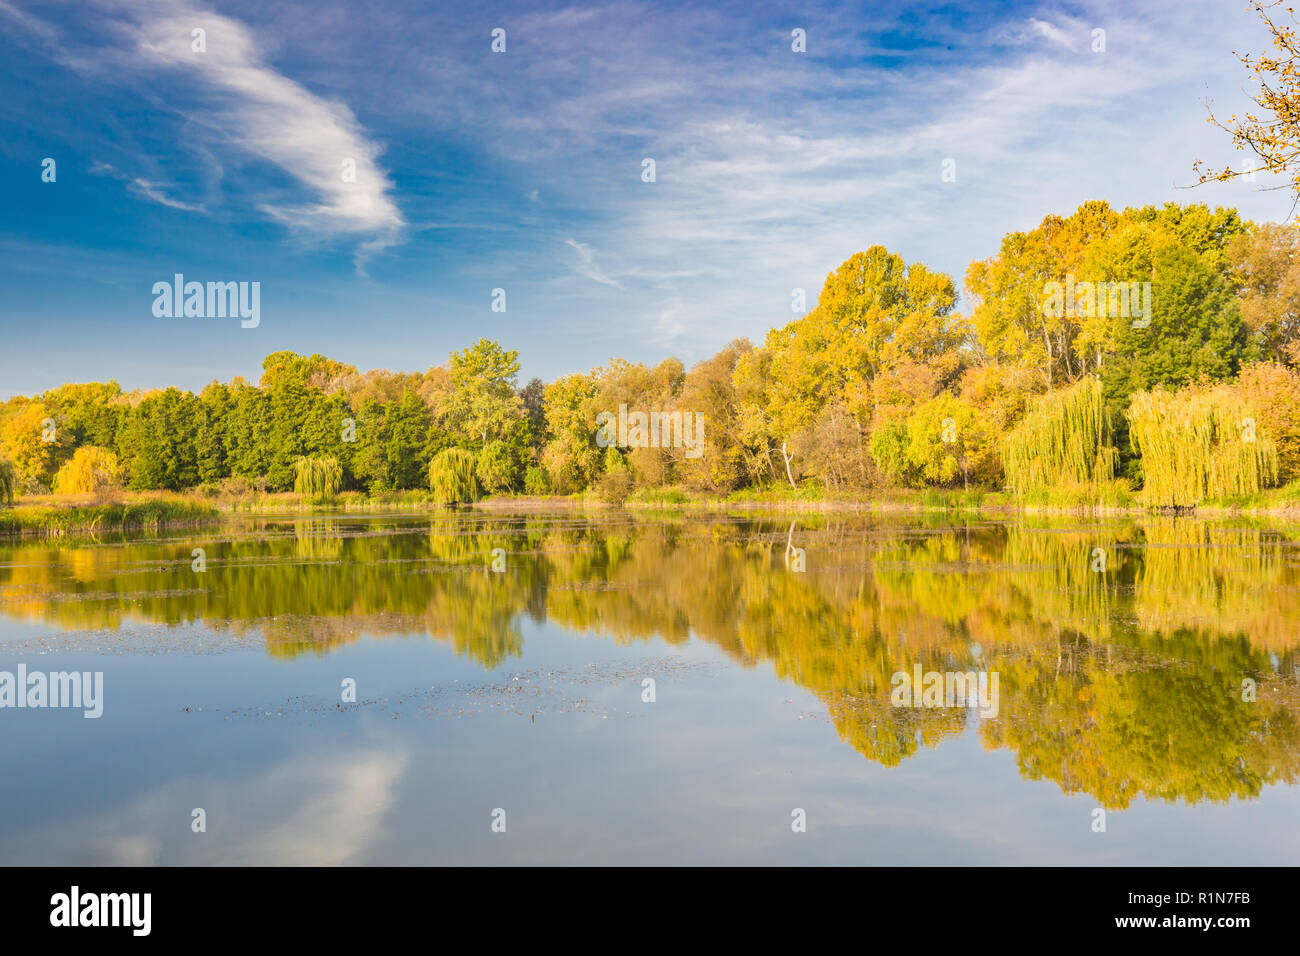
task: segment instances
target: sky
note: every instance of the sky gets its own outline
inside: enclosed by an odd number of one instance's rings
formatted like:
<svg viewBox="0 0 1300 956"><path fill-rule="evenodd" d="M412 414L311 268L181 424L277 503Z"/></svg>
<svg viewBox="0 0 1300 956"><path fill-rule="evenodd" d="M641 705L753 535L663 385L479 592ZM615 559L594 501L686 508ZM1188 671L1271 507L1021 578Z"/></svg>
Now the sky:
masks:
<svg viewBox="0 0 1300 956"><path fill-rule="evenodd" d="M565 3L126 0L0 0L0 399L70 382L116 380L126 389L258 378L264 355L281 349L324 354L359 367L421 372L483 336L520 351L522 380L588 370L616 356L653 365L671 354L692 365L742 335L755 342L792 318L795 288L812 304L828 273L854 253L877 244L952 275L960 288L969 262L996 254L1003 235L1101 198L1118 208L1175 201L1234 206L1254 221L1288 219L1291 195L1266 180L1195 185L1194 161L1249 168L1224 132L1207 123L1207 103L1226 116L1248 106L1249 76L1236 54L1268 51L1269 35L1244 0L904 3ZM189 281L260 282L260 322L253 328L231 318L155 316L153 285L180 273Z"/></svg>

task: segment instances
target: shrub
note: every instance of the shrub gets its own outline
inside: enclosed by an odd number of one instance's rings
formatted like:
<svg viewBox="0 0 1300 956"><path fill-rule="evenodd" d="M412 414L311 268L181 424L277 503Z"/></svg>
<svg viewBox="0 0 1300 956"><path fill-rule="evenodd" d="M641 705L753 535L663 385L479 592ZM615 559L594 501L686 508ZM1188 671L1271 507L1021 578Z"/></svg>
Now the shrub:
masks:
<svg viewBox="0 0 1300 956"><path fill-rule="evenodd" d="M621 503L631 494L634 484L633 476L622 453L614 446L608 446L605 451L603 462L604 472L596 482L594 486L596 493L601 500L611 503Z"/></svg>
<svg viewBox="0 0 1300 956"><path fill-rule="evenodd" d="M1273 444L1277 453L1277 480L1279 484L1286 484L1300 477L1300 372L1277 363L1261 362L1244 366L1233 391L1258 415L1258 433Z"/></svg>
<svg viewBox="0 0 1300 956"><path fill-rule="evenodd" d="M487 443L478 454L476 465L476 476L481 487L490 492L500 492L508 489L513 482L515 470L508 446L502 440L494 440Z"/></svg>
<svg viewBox="0 0 1300 956"><path fill-rule="evenodd" d="M0 459L0 503L11 505L14 501L18 486L17 474L11 462L6 459Z"/></svg>
<svg viewBox="0 0 1300 956"><path fill-rule="evenodd" d="M634 483L630 469L624 468L605 473L596 482L594 488L598 497L603 501L614 504L619 504L626 500L632 492Z"/></svg>
<svg viewBox="0 0 1300 956"><path fill-rule="evenodd" d="M546 473L543 469L537 466L530 466L526 469L524 481L524 492L529 495L545 495L550 491Z"/></svg>
<svg viewBox="0 0 1300 956"><path fill-rule="evenodd" d="M899 419L883 422L871 435L869 446L871 454L877 466L888 481L892 484L900 486L912 486L915 482L915 469L911 464L908 457L909 438L905 421Z"/></svg>

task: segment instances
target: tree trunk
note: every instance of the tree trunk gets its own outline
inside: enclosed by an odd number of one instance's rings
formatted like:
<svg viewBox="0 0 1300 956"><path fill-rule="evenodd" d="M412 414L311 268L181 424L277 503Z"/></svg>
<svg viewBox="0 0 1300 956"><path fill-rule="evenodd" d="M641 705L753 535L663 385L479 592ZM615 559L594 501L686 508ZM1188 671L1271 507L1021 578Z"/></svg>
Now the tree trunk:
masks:
<svg viewBox="0 0 1300 956"><path fill-rule="evenodd" d="M797 486L792 476L790 465L790 461L792 460L792 456L787 453L786 444L787 443L783 442L781 449L785 464L788 479L793 489L797 490Z"/></svg>

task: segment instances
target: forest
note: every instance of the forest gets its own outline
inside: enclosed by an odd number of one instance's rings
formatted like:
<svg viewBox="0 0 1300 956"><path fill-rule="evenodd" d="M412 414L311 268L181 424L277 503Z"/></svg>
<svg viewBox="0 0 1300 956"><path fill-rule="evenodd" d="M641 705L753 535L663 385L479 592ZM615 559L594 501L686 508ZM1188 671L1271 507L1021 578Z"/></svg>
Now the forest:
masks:
<svg viewBox="0 0 1300 956"><path fill-rule="evenodd" d="M283 351L266 356L259 381L212 382L196 394L173 387L125 391L114 381L65 384L0 405L0 502L53 494L111 498L119 491L169 490L237 496L292 491L321 500L349 490L369 494L420 488L447 504L491 495L592 495L611 501L667 489L718 498L751 488L794 495L857 498L907 488L999 490L1023 501L1047 496L1168 508L1249 496L1300 480L1300 268L1295 227L1243 220L1235 209L1176 204L1115 210L1105 201L1088 201L1069 216L1048 215L1033 231L1008 233L996 253L967 267L960 311L956 279L876 246L854 254L829 273L814 306L755 343L739 338L690 368L671 356L652 366L616 358L590 371L520 383L518 352L483 338L423 371L359 370L341 359ZM601 415L623 407L696 416L703 422L703 448L623 447L598 442ZM1149 290L1145 308L1115 302L1120 287Z"/></svg>

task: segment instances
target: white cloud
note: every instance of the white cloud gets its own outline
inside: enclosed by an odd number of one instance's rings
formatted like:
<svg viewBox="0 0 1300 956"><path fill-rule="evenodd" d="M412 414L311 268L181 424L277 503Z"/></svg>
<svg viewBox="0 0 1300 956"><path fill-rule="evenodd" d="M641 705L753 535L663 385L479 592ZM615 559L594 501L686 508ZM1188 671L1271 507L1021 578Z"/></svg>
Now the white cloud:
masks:
<svg viewBox="0 0 1300 956"><path fill-rule="evenodd" d="M279 765L248 776L216 780L205 777L180 778L139 794L132 802L76 819L25 831L8 848L16 858L115 866L132 865L333 866L364 863L371 848L384 835L410 756L400 749L345 749L328 755L294 756ZM203 807L210 831L222 831L195 838L189 828L191 807ZM158 826L159 820L173 820L173 824Z"/></svg>
<svg viewBox="0 0 1300 956"><path fill-rule="evenodd" d="M377 162L381 147L370 141L347 105L320 98L266 64L248 27L237 21L199 8L169 7L164 13L152 4L133 4L141 34L136 50L155 64L181 68L222 94L221 105L199 118L208 129L218 130L237 146L280 167L319 196L316 202L294 205L280 201L263 203L263 211L292 228L333 233L395 233L405 222L389 195L392 184ZM191 34L196 27L206 31L206 52L193 52ZM355 182L346 182L343 173L345 160L355 165Z"/></svg>
<svg viewBox="0 0 1300 956"><path fill-rule="evenodd" d="M565 244L569 246L576 251L579 260L576 270L582 275L598 283L621 289L623 285L606 275L596 263L593 251L589 245L570 238L565 240Z"/></svg>
<svg viewBox="0 0 1300 956"><path fill-rule="evenodd" d="M585 22L577 36L552 41L565 55L522 62L514 82L497 90L489 110L455 120L509 160L564 171L550 181L555 206L582 209L589 247L570 241L589 268L591 247L650 318L648 325L692 357L710 353L738 334L756 336L789 318L790 289L803 286L813 299L828 272L850 254L875 243L951 273L960 286L969 261L995 253L1004 232L1034 227L1047 213L1070 214L1084 199L1105 198L1118 207L1170 201L1236 205L1255 219L1286 216L1286 203L1240 189L1176 190L1195 181L1191 162L1208 154L1232 156L1229 142L1204 122L1206 83L1223 96L1238 96L1245 75L1231 51L1269 48L1249 13L1201 5L1189 19L1186 4L1156 0L1140 9L1100 0L1071 17L997 20L950 61L863 68L793 56L775 39L766 53L720 49L696 57L686 38L711 35L707 11L677 25L670 40L629 24L629 9L607 10ZM639 182L640 157L657 159L658 183ZM1107 52L1091 52L1092 28L1107 29ZM604 334L634 343L632 327L619 323ZM956 161L957 182L941 181L941 163Z"/></svg>
<svg viewBox="0 0 1300 956"><path fill-rule="evenodd" d="M276 166L298 183L298 189L264 194L253 202L258 210L301 236L316 239L355 237L362 239L357 255L358 272L368 257L400 240L407 224L391 196L394 186L378 161L383 149L368 136L348 105L319 96L270 66L251 29L241 22L197 6L156 0L105 0L96 10L126 18L108 24L122 39L119 48L79 48L39 18L0 0L0 13L16 20L48 47L56 60L89 76L113 81L143 79L152 97L176 110L190 124L182 135L210 141L182 143L201 155L215 155L229 146ZM205 211L203 206L174 199L152 178L116 173L138 195L178 210ZM173 78L159 82L159 67L196 82L202 102L187 98L183 104L169 94ZM193 30L205 30L205 51L192 50ZM343 176L345 161L355 169L355 177ZM304 187L314 198L304 202L299 193Z"/></svg>
<svg viewBox="0 0 1300 956"><path fill-rule="evenodd" d="M1044 38L1072 52L1076 49L1076 41L1075 30L1068 28L1064 29L1046 21L1031 17L1028 22L1030 33ZM1071 24L1072 28L1078 24Z"/></svg>
<svg viewBox="0 0 1300 956"><path fill-rule="evenodd" d="M124 174L108 163L96 162L89 171L95 175L107 175L126 182L128 190L134 194L172 209L194 212L205 213L206 209L202 204L192 203L172 198L166 191L171 187L140 177L132 177Z"/></svg>

